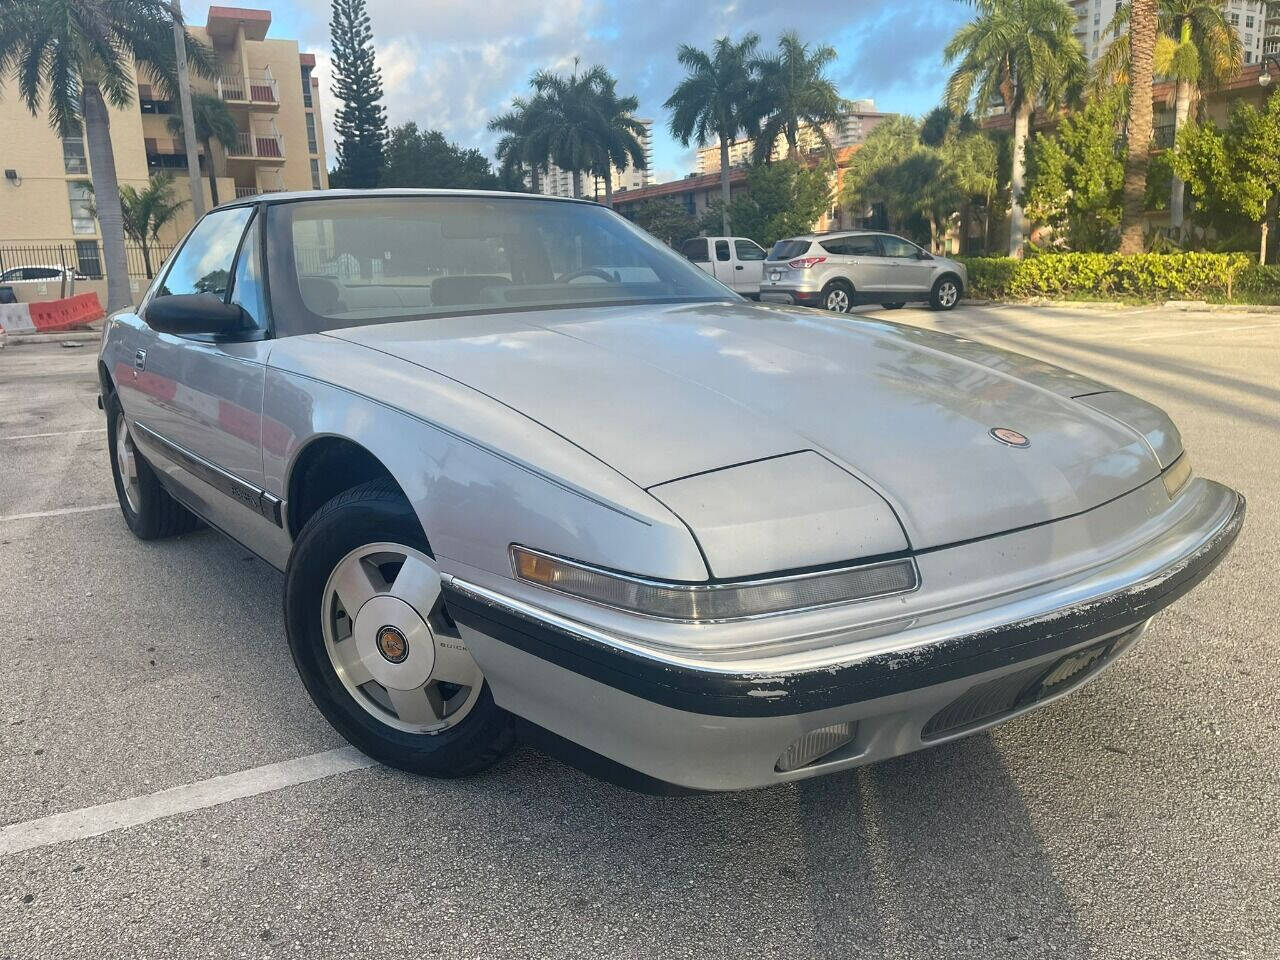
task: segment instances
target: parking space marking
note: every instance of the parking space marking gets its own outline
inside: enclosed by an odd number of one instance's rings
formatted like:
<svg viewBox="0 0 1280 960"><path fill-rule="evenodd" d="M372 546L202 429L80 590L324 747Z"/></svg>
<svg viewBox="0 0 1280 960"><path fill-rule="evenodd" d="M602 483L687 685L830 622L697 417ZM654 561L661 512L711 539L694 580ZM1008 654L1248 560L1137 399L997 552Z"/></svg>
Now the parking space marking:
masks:
<svg viewBox="0 0 1280 960"><path fill-rule="evenodd" d="M1252 324L1222 327L1199 328L1194 330L1176 331L1167 331L1162 333L1150 334L1143 336L1128 338L1128 342L1136 342L1167 339L1184 336L1196 336L1234 331L1248 330L1275 326L1280 325L1275 322L1264 322Z"/></svg>
<svg viewBox="0 0 1280 960"><path fill-rule="evenodd" d="M35 433L23 435L17 435L0 437L0 441L7 441L22 440L63 436L80 434L95 433L101 433L106 431L106 427L91 428L41 433Z"/></svg>
<svg viewBox="0 0 1280 960"><path fill-rule="evenodd" d="M0 828L0 857L36 848L94 837L168 817L203 809L373 766L377 763L353 747L348 746L171 788L147 795L49 816Z"/></svg>
<svg viewBox="0 0 1280 960"><path fill-rule="evenodd" d="M0 516L0 522L23 520L99 511L117 508L118 503L113 502L102 504L76 507L72 507L4 516Z"/></svg>

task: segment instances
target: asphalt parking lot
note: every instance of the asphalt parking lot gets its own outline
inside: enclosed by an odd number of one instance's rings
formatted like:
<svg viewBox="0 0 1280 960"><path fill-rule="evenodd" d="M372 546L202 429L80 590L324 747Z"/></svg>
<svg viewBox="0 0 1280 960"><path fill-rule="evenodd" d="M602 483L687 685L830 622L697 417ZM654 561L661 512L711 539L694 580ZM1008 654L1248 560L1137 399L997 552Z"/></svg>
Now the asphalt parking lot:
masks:
<svg viewBox="0 0 1280 960"><path fill-rule="evenodd" d="M1083 691L986 734L841 775L747 794L662 798L626 793L522 747L486 776L452 783L419 779L354 758L311 705L290 660L281 625L281 575L213 531L145 545L129 535L114 503L94 374L94 346L11 345L0 358L0 958L415 957L1242 957L1280 957L1280 425L1280 314L1190 313L1151 309L964 307L946 316L915 309L870 315L947 330L1065 365L1153 400L1172 413L1198 469L1249 496L1249 521L1230 558L1195 592L1158 618L1136 649ZM92 837L113 816L126 826Z"/></svg>

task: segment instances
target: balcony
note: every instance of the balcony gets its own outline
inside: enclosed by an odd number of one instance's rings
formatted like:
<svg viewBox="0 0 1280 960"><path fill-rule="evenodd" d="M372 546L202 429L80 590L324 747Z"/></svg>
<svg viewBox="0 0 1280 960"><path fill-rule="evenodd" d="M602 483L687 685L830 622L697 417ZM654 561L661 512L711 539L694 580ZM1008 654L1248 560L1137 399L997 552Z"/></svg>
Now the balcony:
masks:
<svg viewBox="0 0 1280 960"><path fill-rule="evenodd" d="M268 69L264 71L251 71L248 78L235 72L224 72L215 79L216 94L227 103L244 104L267 108L275 108L279 106L278 84Z"/></svg>
<svg viewBox="0 0 1280 960"><path fill-rule="evenodd" d="M228 158L260 160L269 163L283 163L284 159L283 137L277 132L264 133L256 132L237 132L235 143L227 152Z"/></svg>

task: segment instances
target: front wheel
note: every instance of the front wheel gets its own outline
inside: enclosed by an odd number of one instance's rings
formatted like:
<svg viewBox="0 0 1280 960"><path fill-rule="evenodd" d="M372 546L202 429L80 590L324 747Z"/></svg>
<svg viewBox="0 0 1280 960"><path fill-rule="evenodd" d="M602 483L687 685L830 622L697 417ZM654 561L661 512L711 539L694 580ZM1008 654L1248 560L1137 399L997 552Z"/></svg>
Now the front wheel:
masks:
<svg viewBox="0 0 1280 960"><path fill-rule="evenodd" d="M379 479L344 492L322 507L305 525L293 549L286 572L285 613L289 645L302 680L320 711L347 740L378 761L415 773L452 778L477 773L498 760L514 740L509 715L498 707L444 603L439 570L414 512L393 482Z"/></svg>
<svg viewBox="0 0 1280 960"><path fill-rule="evenodd" d="M957 304L961 295L961 288L958 280L951 276L945 276L936 281L932 289L930 301L933 310L946 311L952 310Z"/></svg>
<svg viewBox="0 0 1280 960"><path fill-rule="evenodd" d="M853 302L853 290L847 282L840 280L834 280L827 284L823 289L820 296L820 301L825 309L829 311L843 314L849 312Z"/></svg>

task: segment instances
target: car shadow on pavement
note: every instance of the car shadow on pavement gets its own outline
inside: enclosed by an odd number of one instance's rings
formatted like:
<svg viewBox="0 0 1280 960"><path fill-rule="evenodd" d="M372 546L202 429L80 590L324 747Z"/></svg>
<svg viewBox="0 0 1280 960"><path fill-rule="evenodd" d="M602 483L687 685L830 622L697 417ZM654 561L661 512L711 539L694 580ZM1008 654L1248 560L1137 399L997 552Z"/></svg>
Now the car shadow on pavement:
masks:
<svg viewBox="0 0 1280 960"><path fill-rule="evenodd" d="M802 820L809 827L806 839L817 956L844 957L864 952L872 955L1018 957L1036 956L1081 957L1089 954L1089 941L1063 888L1056 882L1052 864L1002 756L990 736L981 734L950 744L858 769L849 774L806 781L796 785Z"/></svg>

